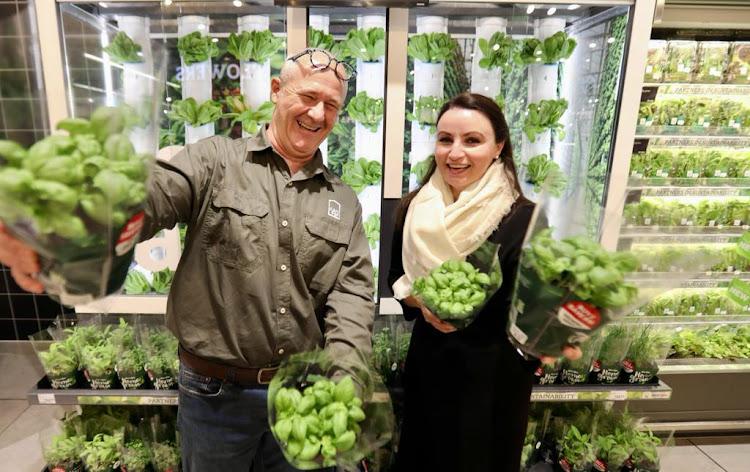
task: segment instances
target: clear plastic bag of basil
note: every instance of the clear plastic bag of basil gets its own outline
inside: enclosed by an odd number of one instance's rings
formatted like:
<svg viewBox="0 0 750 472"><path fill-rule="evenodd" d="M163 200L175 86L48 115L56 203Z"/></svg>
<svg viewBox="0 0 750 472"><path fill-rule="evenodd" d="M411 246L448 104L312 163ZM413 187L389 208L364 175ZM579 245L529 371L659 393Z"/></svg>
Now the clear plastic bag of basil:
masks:
<svg viewBox="0 0 750 472"><path fill-rule="evenodd" d="M420 297L425 306L435 315L459 329L464 328L470 324L495 292L501 287L503 279L502 271L498 256L499 245L486 241L462 261L451 259L443 262L440 266L433 268L427 276L418 278L414 283L413 295Z"/></svg>
<svg viewBox="0 0 750 472"><path fill-rule="evenodd" d="M324 351L319 350L294 355L283 362L269 387L268 396L268 420L275 438L288 462L298 469L309 470L338 466L352 468L367 455L377 450L391 440L394 423L393 408L387 389L380 379L367 365L365 361L335 360Z"/></svg>
<svg viewBox="0 0 750 472"><path fill-rule="evenodd" d="M89 120L81 118L64 119L57 124L57 129L66 131L68 135L51 135L26 148L12 141L0 141L0 218L8 231L39 253L42 269L38 277L48 293L67 305L84 303L118 291L124 282L143 221L143 206L146 196L146 182L151 172L156 140L142 139L149 134L149 104L137 111L126 105L96 108ZM152 152L136 152L146 147Z"/></svg>

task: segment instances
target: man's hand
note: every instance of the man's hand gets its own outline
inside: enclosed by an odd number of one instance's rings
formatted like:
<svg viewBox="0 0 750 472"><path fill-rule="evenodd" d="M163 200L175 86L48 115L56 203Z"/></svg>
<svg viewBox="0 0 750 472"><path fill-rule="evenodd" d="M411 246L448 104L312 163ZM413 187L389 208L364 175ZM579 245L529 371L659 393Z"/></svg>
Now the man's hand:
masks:
<svg viewBox="0 0 750 472"><path fill-rule="evenodd" d="M579 346L567 345L563 347L562 354L565 358L572 360L576 360L582 357L582 352ZM543 363L552 364L556 361L556 357L545 356L543 355L540 360Z"/></svg>
<svg viewBox="0 0 750 472"><path fill-rule="evenodd" d="M442 333L451 333L457 331L457 328L447 322L442 320L431 312L422 302L420 298L411 295L404 300L404 303L409 306L419 308L422 312L422 314L426 322Z"/></svg>
<svg viewBox="0 0 750 472"><path fill-rule="evenodd" d="M25 290L34 293L42 293L44 289L41 283L31 275L40 271L40 267L37 254L30 248L14 237L9 234L2 223L0 223L0 262L11 269L11 274L19 286Z"/></svg>

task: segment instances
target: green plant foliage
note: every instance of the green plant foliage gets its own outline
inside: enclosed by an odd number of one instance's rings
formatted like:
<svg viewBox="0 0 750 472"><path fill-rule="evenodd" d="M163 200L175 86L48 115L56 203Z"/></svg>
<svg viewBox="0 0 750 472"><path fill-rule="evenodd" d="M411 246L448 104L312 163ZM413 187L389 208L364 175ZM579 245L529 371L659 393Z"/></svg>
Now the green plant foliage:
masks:
<svg viewBox="0 0 750 472"><path fill-rule="evenodd" d="M328 139L328 158L327 167L338 176L343 175L343 167L345 163L354 159L354 155L355 145L354 141L355 137L354 122L349 116L343 116L336 122Z"/></svg>
<svg viewBox="0 0 750 472"><path fill-rule="evenodd" d="M542 41L537 38L530 38L524 39L521 49L517 51L514 57L515 62L519 65L542 64L553 64L569 59L578 43L573 38L569 38L565 32L560 31Z"/></svg>
<svg viewBox="0 0 750 472"><path fill-rule="evenodd" d="M346 162L343 167L342 180L355 190L357 194L361 193L364 188L370 185L377 185L381 183L382 173L382 165L376 161L370 161L364 158L360 158L355 161Z"/></svg>
<svg viewBox="0 0 750 472"><path fill-rule="evenodd" d="M145 294L151 292L151 286L146 277L140 272L136 270L129 270L125 280L124 287L125 294L130 295L136 295Z"/></svg>
<svg viewBox="0 0 750 472"><path fill-rule="evenodd" d="M563 438L559 440L560 452L560 456L565 458L570 462L573 469L578 470L587 470L596 458L591 440L591 435L581 433L576 426L571 425Z"/></svg>
<svg viewBox="0 0 750 472"><path fill-rule="evenodd" d="M350 100L346 107L346 111L352 119L361 124L367 129L373 132L377 132L378 126L382 122L384 111L383 98L369 98L366 92L362 91Z"/></svg>
<svg viewBox="0 0 750 472"><path fill-rule="evenodd" d="M342 51L345 56L360 59L365 62L378 62L385 54L385 29L376 27L368 29L353 29L348 31L345 39L342 45Z"/></svg>
<svg viewBox="0 0 750 472"><path fill-rule="evenodd" d="M526 134L531 142L535 142L536 136L548 130L556 131L558 139L564 139L565 133L563 125L558 122L568 107L568 101L563 98L558 100L542 100L539 104L531 103L529 104L526 117L524 121L523 130Z"/></svg>
<svg viewBox="0 0 750 472"><path fill-rule="evenodd" d="M489 40L479 37L478 44L483 56L479 61L479 66L487 70L492 70L496 68L501 68L505 70L510 66L510 62L512 58L514 46L512 38L506 35L502 32L495 32Z"/></svg>
<svg viewBox="0 0 750 472"><path fill-rule="evenodd" d="M597 242L585 236L568 237L558 241L552 238L552 230L548 228L538 233L532 239L529 247L525 249L523 256L534 269L541 280L547 284L569 290L583 301L589 301L595 306L602 309L623 306L633 302L637 296L638 290L634 283L624 281L624 275L637 269L638 259L630 253L625 252L611 253L602 248Z"/></svg>
<svg viewBox="0 0 750 472"><path fill-rule="evenodd" d="M173 270L167 268L163 270L153 273L153 281L152 285L157 294L166 294L169 292L174 274Z"/></svg>
<svg viewBox="0 0 750 472"><path fill-rule="evenodd" d="M420 125L421 130L426 128L424 127L429 127L430 133L435 133L438 114L440 110L445 102L444 98L431 96L422 96L415 101L414 106L414 113L407 111L406 115L408 121L417 121Z"/></svg>
<svg viewBox="0 0 750 472"><path fill-rule="evenodd" d="M51 471L56 467L61 467L66 469L70 469L80 461L80 455L83 450L86 439L84 435L69 435L64 433L52 437L50 444L45 447L43 451L44 458Z"/></svg>
<svg viewBox="0 0 750 472"><path fill-rule="evenodd" d="M284 41L283 38L277 37L269 30L263 30L261 31L244 31L239 34L233 32L229 35L227 46L227 51L234 56L237 60L247 62L255 62L263 64L281 47Z"/></svg>
<svg viewBox="0 0 750 472"><path fill-rule="evenodd" d="M557 197L561 196L567 184L567 180L560 170L559 165L547 157L547 154L541 154L531 158L528 163L524 165L526 168L526 181L534 185L535 192L540 192L544 187L552 196Z"/></svg>
<svg viewBox="0 0 750 472"><path fill-rule="evenodd" d="M264 102L257 110L253 110L247 103L244 95L234 95L226 98L226 105L230 111L222 116L226 117L233 118L230 127L236 123L241 122L243 130L251 135L256 135L260 126L270 122L276 105L269 101Z"/></svg>
<svg viewBox="0 0 750 472"><path fill-rule="evenodd" d="M177 45L180 54L186 65L203 62L211 58L219 57L221 51L216 42L214 42L212 37L208 35L201 35L201 33L196 31L179 38Z"/></svg>
<svg viewBox="0 0 750 472"><path fill-rule="evenodd" d="M454 49L456 48L456 44L449 34L445 33L424 33L412 36L409 40L407 51L409 56L426 63L438 63L450 60L452 58Z"/></svg>
<svg viewBox="0 0 750 472"><path fill-rule="evenodd" d="M324 31L316 29L308 25L308 43L309 47L323 49L332 52L335 44L334 40L333 35L327 34Z"/></svg>
<svg viewBox="0 0 750 472"><path fill-rule="evenodd" d="M103 51L108 54L108 55L112 61L118 64L131 63L138 63L143 62L142 52L141 54L142 47L131 39L124 31L120 31L115 36L110 44L102 48Z"/></svg>
<svg viewBox="0 0 750 472"><path fill-rule="evenodd" d="M426 177L430 167L434 161L434 155L430 155L424 160L417 163L412 166L411 171L415 176L418 183L423 184L425 183L424 180Z"/></svg>
<svg viewBox="0 0 750 472"><path fill-rule="evenodd" d="M182 120L195 127L215 122L221 117L223 108L221 104L212 100L208 100L198 105L194 98L191 97L184 100L177 100L173 102L169 117L174 120Z"/></svg>
<svg viewBox="0 0 750 472"><path fill-rule="evenodd" d="M371 249L375 249L376 246L380 239L380 215L373 213L365 220L363 224L367 240L370 245Z"/></svg>
<svg viewBox="0 0 750 472"><path fill-rule="evenodd" d="M39 357L45 371L48 375L55 376L60 376L69 374L77 370L79 364L78 355L73 343L69 338L65 340L51 343L48 351L39 353Z"/></svg>
<svg viewBox="0 0 750 472"><path fill-rule="evenodd" d="M85 443L81 456L86 467L89 472L109 472L113 467L119 456L122 445L123 438L121 433L116 433L113 435L99 433L95 435L93 439Z"/></svg>

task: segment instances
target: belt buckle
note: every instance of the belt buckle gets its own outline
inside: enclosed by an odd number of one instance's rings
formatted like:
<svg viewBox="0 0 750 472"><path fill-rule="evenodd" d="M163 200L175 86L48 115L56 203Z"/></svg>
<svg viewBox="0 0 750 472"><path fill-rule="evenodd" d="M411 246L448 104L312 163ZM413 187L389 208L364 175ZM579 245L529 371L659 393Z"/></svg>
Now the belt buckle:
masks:
<svg viewBox="0 0 750 472"><path fill-rule="evenodd" d="M272 368L262 368L258 369L258 374L257 372L256 380L257 384L261 385L265 385L270 384L271 380L267 381L262 381L262 376L264 371L270 371L276 369L275 367L270 367Z"/></svg>

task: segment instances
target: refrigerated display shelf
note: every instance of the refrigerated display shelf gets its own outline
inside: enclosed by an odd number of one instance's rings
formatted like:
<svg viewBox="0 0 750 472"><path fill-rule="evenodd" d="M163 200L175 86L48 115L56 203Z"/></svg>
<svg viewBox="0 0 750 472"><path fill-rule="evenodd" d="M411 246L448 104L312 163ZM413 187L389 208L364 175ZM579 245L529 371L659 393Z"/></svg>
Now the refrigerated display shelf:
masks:
<svg viewBox="0 0 750 472"><path fill-rule="evenodd" d="M669 197L673 196L708 197L725 197L750 196L750 179L744 178L709 179L705 178L635 178L631 177L628 182L627 191L641 191L643 196L658 196Z"/></svg>
<svg viewBox="0 0 750 472"><path fill-rule="evenodd" d="M537 402L574 401L616 401L639 400L670 400L673 390L660 379L659 384L647 385L594 385L568 386L564 385L534 386L531 395L531 400Z"/></svg>
<svg viewBox="0 0 750 472"><path fill-rule="evenodd" d="M736 278L750 281L750 272L714 272L709 271L692 276L686 282L690 283L695 282L728 282ZM662 281L671 280L680 272L635 272L630 274L625 278L629 281L638 282ZM709 288L709 286L701 286L697 283L694 288ZM681 287L684 288L691 288L689 287Z"/></svg>
<svg viewBox="0 0 750 472"><path fill-rule="evenodd" d="M718 359L694 358L692 359L666 359L660 367L659 374L686 374L701 373L705 374L722 373L750 373L750 359Z"/></svg>
<svg viewBox="0 0 750 472"><path fill-rule="evenodd" d="M704 325L707 323L715 324L720 323L733 324L750 323L750 315L746 314L741 314L733 315L729 314L715 315L704 315L677 316L673 315L651 316L646 316L630 315L623 318L620 322L627 323L638 323L659 324L670 325L668 324L687 325Z"/></svg>
<svg viewBox="0 0 750 472"><path fill-rule="evenodd" d="M57 390L39 387L44 381L40 381L38 385L27 392L27 400L30 405L178 405L178 390L99 390L79 389ZM614 401L637 400L667 400L671 398L672 389L661 381L657 384L651 385L613 385L609 386L595 385L567 386L563 385L543 386L533 386L531 400L540 402L551 401Z"/></svg>
<svg viewBox="0 0 750 472"><path fill-rule="evenodd" d="M748 139L750 136L746 128L741 131L731 132L727 130L735 128L689 127L691 129L684 129L687 127L681 126L668 127L666 126L637 126L635 139L673 138L690 139L714 139L731 140ZM693 129L692 133L688 132Z"/></svg>
<svg viewBox="0 0 750 472"><path fill-rule="evenodd" d="M625 237L646 236L694 236L698 237L702 236L723 237L729 238L741 236L745 232L750 229L750 225L726 226L722 225L712 226L694 226L690 225L678 226L666 226L654 225L644 226L626 225L621 228L621 236Z"/></svg>
<svg viewBox="0 0 750 472"><path fill-rule="evenodd" d="M750 93L750 84L732 84L728 83L722 84L718 84L682 82L644 82L643 88L653 87L666 88L668 87L676 90L660 91L660 94L671 95L683 95L687 94L694 95L744 95Z"/></svg>

